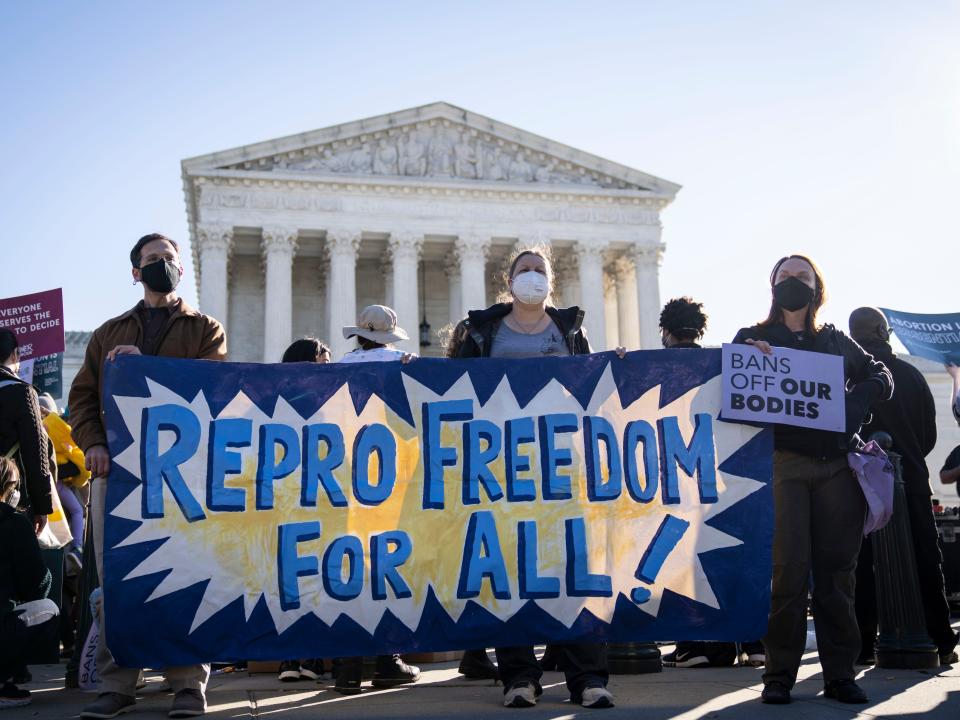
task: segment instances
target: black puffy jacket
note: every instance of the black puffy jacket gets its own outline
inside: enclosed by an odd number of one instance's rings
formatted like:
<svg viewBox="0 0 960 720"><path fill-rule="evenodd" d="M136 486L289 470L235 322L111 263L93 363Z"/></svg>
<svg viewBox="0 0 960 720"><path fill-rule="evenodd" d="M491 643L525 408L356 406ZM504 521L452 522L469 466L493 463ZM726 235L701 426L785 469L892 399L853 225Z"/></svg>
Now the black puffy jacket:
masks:
<svg viewBox="0 0 960 720"><path fill-rule="evenodd" d="M489 357L498 330L503 319L512 309L512 303L498 303L486 309L470 311L467 318L458 325L455 331L455 336L460 343L455 357L460 358ZM591 349L582 326L584 311L578 307L573 307L562 309L547 307L546 312L561 331L571 355L589 354Z"/></svg>
<svg viewBox="0 0 960 720"><path fill-rule="evenodd" d="M49 514L53 511L49 476L48 439L44 429L36 392L32 386L22 381L7 367L0 365L0 455L4 455L19 443L19 448L12 458L17 464L21 479L21 485L27 491L22 493L21 505L30 507L34 514Z"/></svg>
<svg viewBox="0 0 960 720"><path fill-rule="evenodd" d="M844 373L848 391L847 414L853 416L853 425L858 427L865 417L872 402L891 399L894 385L889 369L833 325L826 324L814 336L801 339L782 323L768 326L755 326L741 329L734 338L733 343L744 344L747 339L763 340L774 346L841 356L844 361ZM825 458L841 457L847 453L850 438L848 434L777 424L775 428L775 447L779 450L788 450L812 457Z"/></svg>

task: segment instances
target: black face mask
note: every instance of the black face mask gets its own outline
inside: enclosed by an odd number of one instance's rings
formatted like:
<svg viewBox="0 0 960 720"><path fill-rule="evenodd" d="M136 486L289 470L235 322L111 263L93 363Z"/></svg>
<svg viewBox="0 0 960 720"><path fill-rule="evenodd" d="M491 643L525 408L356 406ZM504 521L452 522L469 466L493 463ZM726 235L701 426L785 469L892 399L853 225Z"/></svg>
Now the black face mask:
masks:
<svg viewBox="0 0 960 720"><path fill-rule="evenodd" d="M141 280L149 289L159 293L168 293L174 290L178 284L181 277L179 267L171 261L159 260L141 267Z"/></svg>
<svg viewBox="0 0 960 720"><path fill-rule="evenodd" d="M810 304L814 297L814 290L797 278L795 277L790 277L774 285L774 297L777 303L783 308L789 311L797 311Z"/></svg>

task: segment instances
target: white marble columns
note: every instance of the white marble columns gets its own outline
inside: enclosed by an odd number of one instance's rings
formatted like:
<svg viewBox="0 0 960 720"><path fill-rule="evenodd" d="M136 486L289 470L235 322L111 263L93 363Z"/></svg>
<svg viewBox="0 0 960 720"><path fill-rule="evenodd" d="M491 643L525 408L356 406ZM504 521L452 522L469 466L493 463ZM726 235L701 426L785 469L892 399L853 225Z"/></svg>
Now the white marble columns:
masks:
<svg viewBox="0 0 960 720"><path fill-rule="evenodd" d="M553 268L556 280L559 285L559 295L552 301L562 307L581 306L579 273L576 253L572 253L553 262Z"/></svg>
<svg viewBox="0 0 960 720"><path fill-rule="evenodd" d="M661 306L659 287L659 271L665 245L661 243L653 245L636 246L633 251L636 270L637 300L638 298L640 326L640 341L642 349L653 349L661 347L658 325Z"/></svg>
<svg viewBox="0 0 960 720"><path fill-rule="evenodd" d="M420 252L423 241L423 235L414 233L397 233L390 236L388 244L392 259L393 296L393 307L398 317L398 324L406 330L411 339L396 344L396 348L412 353L419 352L419 327L418 268Z"/></svg>
<svg viewBox="0 0 960 720"><path fill-rule="evenodd" d="M603 255L605 249L602 245L578 242L575 248L579 272L579 282L581 294L581 306L585 311L584 324L591 347L595 351L607 350L606 326L604 308L604 288Z"/></svg>
<svg viewBox="0 0 960 720"><path fill-rule="evenodd" d="M462 299L460 269L459 260L455 250L450 252L445 256L443 264L444 272L448 282L448 310L450 322L454 324L458 323L465 315L461 307Z"/></svg>
<svg viewBox="0 0 960 720"><path fill-rule="evenodd" d="M292 339L293 328L322 333L336 360L355 347L355 341L342 339L341 327L355 324L358 308L358 264L362 235L360 223L326 228L324 241L313 231L300 231L297 224L264 224L258 236L214 221L197 226L200 310L225 323L229 316L238 345L230 355L236 360L277 362ZM430 321L440 326L460 321L471 310L487 307L487 276L511 255L504 236L465 228L428 235L406 228L389 235L379 263L383 282L364 264L359 271L365 285L359 289L363 302L385 302L397 311L400 325L410 334L410 340L397 346L406 351L419 352L419 324L423 316L421 293L427 297ZM658 322L661 306L658 277L664 247L651 236L636 237L633 245L588 235L569 248L569 240L559 241L555 266L557 295L550 301L557 306L579 305L585 312L584 325L593 348L599 352L623 344L628 350L660 348ZM441 286L421 287L419 265L422 256L444 261L449 303ZM381 253L383 230L370 231L363 258L374 257L373 248ZM298 267L297 293L294 297L293 262L319 269L315 279ZM326 322L305 318L305 314L325 313ZM438 244L423 252L426 241ZM259 253L261 275L256 272L257 257ZM325 259L312 266L320 254Z"/></svg>
<svg viewBox="0 0 960 720"><path fill-rule="evenodd" d="M327 282L328 336L332 360L336 361L355 346L355 340L343 339L342 328L349 325L355 325L357 316L356 297L356 263L361 234L357 230L328 230L326 246L329 262L329 273Z"/></svg>
<svg viewBox="0 0 960 720"><path fill-rule="evenodd" d="M619 344L630 350L640 349L640 323L636 272L633 259L628 257L620 257L614 262L613 269L616 285L617 309L619 324Z"/></svg>
<svg viewBox="0 0 960 720"><path fill-rule="evenodd" d="M607 271L604 275L604 305L605 335L608 348L615 348L622 344L620 337L617 284L614 275Z"/></svg>
<svg viewBox="0 0 960 720"><path fill-rule="evenodd" d="M203 224L198 227L200 271L199 304L202 312L218 320L226 328L228 311L228 287L229 283L228 268L233 241L233 230L230 226L214 224Z"/></svg>
<svg viewBox="0 0 960 720"><path fill-rule="evenodd" d="M261 244L265 273L264 331L264 362L278 362L292 339L292 265L297 246L298 229L284 226L272 226L263 228Z"/></svg>
<svg viewBox="0 0 960 720"><path fill-rule="evenodd" d="M463 235L456 240L455 247L459 259L461 300L460 305L461 317L454 320L462 319L470 310L482 309L487 307L486 296L486 262L490 246L491 239L477 235Z"/></svg>

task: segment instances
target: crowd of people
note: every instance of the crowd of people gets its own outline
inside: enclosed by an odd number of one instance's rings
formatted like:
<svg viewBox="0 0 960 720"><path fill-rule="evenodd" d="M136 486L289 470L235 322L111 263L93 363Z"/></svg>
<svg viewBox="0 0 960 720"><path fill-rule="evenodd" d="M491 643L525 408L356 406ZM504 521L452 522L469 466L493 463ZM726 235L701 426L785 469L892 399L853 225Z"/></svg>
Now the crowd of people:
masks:
<svg viewBox="0 0 960 720"><path fill-rule="evenodd" d="M812 611L826 697L845 703L868 702L856 680L857 666L876 662L877 615L871 541L863 538L865 500L847 465L847 453L875 431L888 431L901 458L927 628L943 664L956 663L957 636L950 624L925 458L936 441L935 407L923 375L892 353L885 316L871 308L860 308L850 317L850 336L817 318L826 297L824 278L812 259L794 254L777 261L770 276L771 297L764 321L741 329L733 340L769 354L782 347L840 356L846 380L846 431L832 432L782 425L775 425L773 492L774 521L771 606L766 637L730 642L681 642L664 660L669 666L691 668L740 664L764 668L762 701L774 704L788 703L807 642L807 615ZM5 552L0 554L0 707L29 703L30 693L17 686L26 680L31 647L57 632L67 653L75 646L77 593L73 610L62 611L47 598L51 581L37 544L57 496L74 539L65 548L67 574L79 572L83 556L93 559L90 576L102 577L104 509L111 460L102 418L103 365L126 353L221 361L227 358L227 339L222 323L188 306L175 292L183 271L177 242L156 233L140 238L130 252L133 281L143 285L143 301L95 330L68 398L69 419L62 416L52 398L42 398L17 376L19 351L15 334L0 329L0 536ZM504 279L502 302L472 310L445 334L448 359L526 358L591 354L592 350L584 327L585 309L552 307L553 273L547 249L518 252ZM513 708L533 707L542 693L541 679L545 668L563 671L571 701L588 708L612 708L606 646L599 643L552 644L539 660L531 646L496 647L494 665L485 648L466 649L459 670L469 678L499 678L503 687L503 705ZM345 339L355 338L357 348L338 359L316 338L297 339L283 353L283 362L415 362L417 357L392 347L407 337L394 310L377 304L361 311L356 326L342 328ZM98 697L80 711L81 718L113 718L134 708L141 670L116 664L105 639L106 618L101 608L96 660L100 681ZM666 303L660 318L662 345L672 350L698 349L708 322L702 304L684 296ZM209 664L163 668L173 694L169 717L193 717L205 714ZM396 654L377 657L373 664L373 686L388 687L417 681L420 670ZM342 657L333 661L334 689L347 695L361 692L364 658ZM280 680L319 679L326 670L323 659L288 659L280 665ZM960 446L949 457L940 475L945 484L960 479ZM952 367L954 415L960 423L960 369Z"/></svg>

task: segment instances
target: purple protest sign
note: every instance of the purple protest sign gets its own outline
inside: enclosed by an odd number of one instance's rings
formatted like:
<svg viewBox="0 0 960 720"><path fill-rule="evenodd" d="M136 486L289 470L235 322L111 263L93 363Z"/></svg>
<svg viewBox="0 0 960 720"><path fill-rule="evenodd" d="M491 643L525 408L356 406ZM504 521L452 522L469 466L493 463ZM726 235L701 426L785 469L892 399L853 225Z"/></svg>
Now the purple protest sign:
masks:
<svg viewBox="0 0 960 720"><path fill-rule="evenodd" d="M723 395L721 418L731 420L744 420L765 423L784 424L840 432L845 430L845 392L843 360L840 356L775 347L769 357L750 345L724 344L722 350Z"/></svg>
<svg viewBox="0 0 960 720"><path fill-rule="evenodd" d="M26 359L55 354L65 351L62 289L56 289L9 298L0 299L0 327L8 328L16 334L20 350L20 359Z"/></svg>

